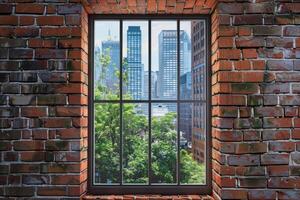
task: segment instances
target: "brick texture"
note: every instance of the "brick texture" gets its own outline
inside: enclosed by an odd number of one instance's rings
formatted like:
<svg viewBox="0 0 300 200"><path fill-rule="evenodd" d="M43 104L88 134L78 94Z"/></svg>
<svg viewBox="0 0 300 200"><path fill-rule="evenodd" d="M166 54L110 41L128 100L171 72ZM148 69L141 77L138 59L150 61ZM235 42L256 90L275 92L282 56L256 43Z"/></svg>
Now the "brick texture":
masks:
<svg viewBox="0 0 300 200"><path fill-rule="evenodd" d="M67 3L70 1L56 1L52 3L40 3L41 1L20 1L0 4L0 124L0 186L0 196L4 199L20 199L24 197L39 199L58 199L62 198L79 199L86 191L87 165L87 123L82 123L78 125L77 121L87 121L87 73L88 69L87 58L87 14L83 6L79 3Z"/></svg>
<svg viewBox="0 0 300 200"><path fill-rule="evenodd" d="M87 61L88 21L88 14L211 14L212 109L212 151L213 199L300 199L300 83L300 38L300 3L294 0L273 0L267 1L229 0L122 0L118 1L110 0L99 1L91 0L61 0L53 1L16 0L0 2L0 161L0 196L4 199L78 199L84 196L85 199L212 199L207 196L164 196L154 195L98 196L84 195L87 191L87 89L88 65Z"/></svg>
<svg viewBox="0 0 300 200"><path fill-rule="evenodd" d="M213 78L212 87L213 121L212 135L213 139L213 195L215 199L300 199L299 186L299 164L298 160L299 130L299 114L298 109L300 104L298 87L300 74L297 52L299 51L297 44L299 33L298 21L300 4L292 1L219 1L212 15L212 64Z"/></svg>

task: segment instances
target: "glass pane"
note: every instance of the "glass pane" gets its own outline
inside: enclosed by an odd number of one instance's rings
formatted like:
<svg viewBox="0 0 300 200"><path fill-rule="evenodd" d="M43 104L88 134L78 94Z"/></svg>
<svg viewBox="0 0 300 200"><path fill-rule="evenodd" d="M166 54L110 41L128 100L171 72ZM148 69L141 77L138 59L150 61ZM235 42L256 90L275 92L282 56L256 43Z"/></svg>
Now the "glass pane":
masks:
<svg viewBox="0 0 300 200"><path fill-rule="evenodd" d="M149 136L148 123L149 125L148 116L148 104L142 103L134 104L123 104L123 182L126 184L148 184L148 146Z"/></svg>
<svg viewBox="0 0 300 200"><path fill-rule="evenodd" d="M152 176L152 183L159 183L172 184L177 183L176 171L177 161L177 123L176 108L176 104L168 103L164 103L160 104L154 103L156 104L152 104L151 134L152 138L151 145L151 150L152 162L151 166Z"/></svg>
<svg viewBox="0 0 300 200"><path fill-rule="evenodd" d="M124 99L133 99L135 100L148 99L148 63L148 21L124 21L123 24L123 89Z"/></svg>
<svg viewBox="0 0 300 200"><path fill-rule="evenodd" d="M205 28L205 22L201 20L186 20L184 21L180 21L180 98L184 100L188 100L192 99L197 100L206 100L206 61Z"/></svg>
<svg viewBox="0 0 300 200"><path fill-rule="evenodd" d="M195 103L181 103L179 108L180 112L179 128L180 132L180 184L205 184L206 175L205 170L205 145L206 139L205 121L206 111L205 104Z"/></svg>
<svg viewBox="0 0 300 200"><path fill-rule="evenodd" d="M120 57L120 42L119 25L119 21L95 21L94 56L94 98L98 100L106 100L119 99L119 91Z"/></svg>
<svg viewBox="0 0 300 200"><path fill-rule="evenodd" d="M101 104L95 104L94 117L94 130L95 162L95 183L106 184L115 184L120 182L120 119L120 104L106 103Z"/></svg>
<svg viewBox="0 0 300 200"><path fill-rule="evenodd" d="M152 25L151 30L151 65L152 69L153 79L158 81L152 82L151 88L153 87L152 99L177 99L177 70L178 66L177 61L177 22L173 20L171 21L152 21L151 24Z"/></svg>

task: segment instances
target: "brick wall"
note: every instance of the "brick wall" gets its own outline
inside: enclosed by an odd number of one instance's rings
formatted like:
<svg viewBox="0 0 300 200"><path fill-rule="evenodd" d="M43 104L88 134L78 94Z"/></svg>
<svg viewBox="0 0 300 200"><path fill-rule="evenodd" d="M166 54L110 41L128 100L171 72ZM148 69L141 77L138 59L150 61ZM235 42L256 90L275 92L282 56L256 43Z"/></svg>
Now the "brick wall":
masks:
<svg viewBox="0 0 300 200"><path fill-rule="evenodd" d="M202 0L147 0L124 0L118 1L110 0L97 2L93 0L44 0L17 0L13 1L3 0L0 5L0 158L0 197L15 199L27 197L54 199L62 198L77 199L86 192L87 166L87 73L88 69L87 60L87 18L88 14L110 13L115 14L144 13L192 13L211 14L212 28L212 91L213 183L214 199L300 199L300 156L300 119L299 115L300 93L300 43L300 4L291 0L271 1L226 0L222 1ZM152 199L160 198L155 195ZM198 198L194 196L185 198Z"/></svg>
<svg viewBox="0 0 300 200"><path fill-rule="evenodd" d="M300 48L299 38L300 34L300 3L291 3L294 1L257 1L253 3L246 1L219 2L212 16L212 64L213 75L212 79L213 103L213 171L214 195L216 199L300 199L300 191L294 189L300 189L300 134L299 112L300 98L300 71Z"/></svg>
<svg viewBox="0 0 300 200"><path fill-rule="evenodd" d="M34 1L19 1L27 3L14 3L0 4L0 83L1 87L0 104L0 157L1 161L0 168L0 184L5 187L0 187L0 196L11 197L31 197L60 196L78 197L86 191L87 165L87 68L87 16L81 4L43 3L34 3Z"/></svg>

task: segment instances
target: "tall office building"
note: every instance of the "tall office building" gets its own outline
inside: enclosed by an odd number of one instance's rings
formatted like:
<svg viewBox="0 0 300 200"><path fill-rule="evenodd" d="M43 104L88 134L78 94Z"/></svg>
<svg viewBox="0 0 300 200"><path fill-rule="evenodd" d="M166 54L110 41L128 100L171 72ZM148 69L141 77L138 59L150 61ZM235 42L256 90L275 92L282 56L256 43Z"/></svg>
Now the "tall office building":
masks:
<svg viewBox="0 0 300 200"><path fill-rule="evenodd" d="M162 30L159 35L159 68L158 91L158 97L161 99L175 99L177 96L177 69L178 65L177 60L177 30ZM189 67L191 66L190 62L191 48L190 40L188 34L184 31L180 31L180 73L183 74L187 72Z"/></svg>
<svg viewBox="0 0 300 200"><path fill-rule="evenodd" d="M99 76L94 78L97 80L102 81L101 85L102 84L106 85L109 89L114 89L119 87L118 84L119 82L118 77L116 74L117 71L119 71L120 63L120 45L119 41L114 41L110 39L107 40L102 42L101 47L101 51L99 46L95 48L95 60L95 65L96 71L95 76ZM107 68L103 68L103 66L101 66L100 59L101 55L109 55L110 57L110 62L107 66ZM101 79L100 76L104 76Z"/></svg>
<svg viewBox="0 0 300 200"><path fill-rule="evenodd" d="M206 100L205 93L206 95L206 74L205 67L206 63L205 32L205 25L203 21L192 21L191 27L192 47L192 95L194 99ZM194 159L200 162L205 162L205 154L206 129L205 124L206 108L205 104L198 103L193 105L192 128L192 150Z"/></svg>
<svg viewBox="0 0 300 200"><path fill-rule="evenodd" d="M141 30L139 26L129 26L127 32L127 69L126 69L128 76L127 89L127 93L131 95L132 99L137 100L142 99L143 94L144 74L144 68L142 63L141 62L142 58L141 57Z"/></svg>
<svg viewBox="0 0 300 200"><path fill-rule="evenodd" d="M157 83L156 85L157 79L157 73L153 71L151 71L151 97L153 98L157 98L157 87L156 89ZM144 87L143 91L144 93L143 97L146 99L148 98L149 94L149 75L148 71L145 71L144 74Z"/></svg>
<svg viewBox="0 0 300 200"><path fill-rule="evenodd" d="M192 105L189 103L184 103L180 104L180 122L179 120L180 126L180 130L182 134L182 138L183 137L189 142L193 141L192 140ZM192 95L192 90L191 92L192 86L192 80L191 73L190 71L180 76L180 99L190 99Z"/></svg>

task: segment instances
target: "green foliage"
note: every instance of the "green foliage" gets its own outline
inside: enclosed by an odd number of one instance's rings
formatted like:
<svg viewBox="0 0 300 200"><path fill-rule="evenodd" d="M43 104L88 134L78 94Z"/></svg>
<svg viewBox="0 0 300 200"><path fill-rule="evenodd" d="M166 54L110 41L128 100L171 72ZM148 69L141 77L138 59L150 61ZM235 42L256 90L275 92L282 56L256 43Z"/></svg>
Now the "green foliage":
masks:
<svg viewBox="0 0 300 200"><path fill-rule="evenodd" d="M116 183L120 182L119 172L120 168L120 104L116 103L103 103L99 104L95 104L95 137L95 162L96 182L105 183ZM123 158L122 162L123 172L123 181L126 183L137 183L146 184L148 181L148 141L149 137L148 128L148 120L147 116L141 114L141 104L122 104L123 129L122 131L123 139ZM176 123L176 113L171 112L162 117L152 117L151 122L151 132L152 136L151 147L152 167L151 172L154 183L176 183L177 138ZM181 183L204 183L205 179L205 168L203 164L200 164L193 160L192 155L186 150L183 149L180 151ZM94 93L96 99L103 99L104 95L107 100L119 99L118 92L114 93L107 88L103 84L98 84L95 88ZM102 65L108 67L110 60L109 53L99 58ZM126 80L126 74L122 77ZM122 63L126 65L126 61Z"/></svg>

